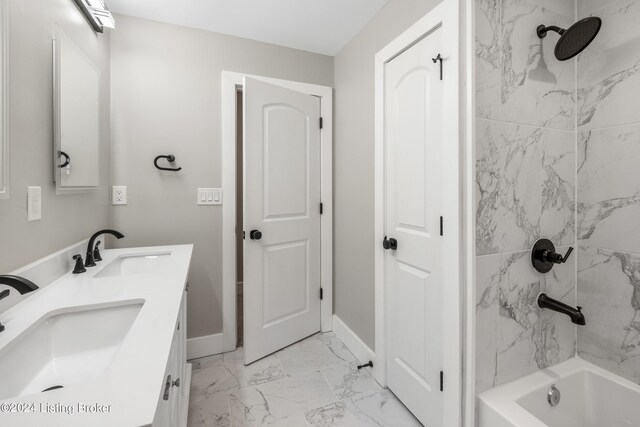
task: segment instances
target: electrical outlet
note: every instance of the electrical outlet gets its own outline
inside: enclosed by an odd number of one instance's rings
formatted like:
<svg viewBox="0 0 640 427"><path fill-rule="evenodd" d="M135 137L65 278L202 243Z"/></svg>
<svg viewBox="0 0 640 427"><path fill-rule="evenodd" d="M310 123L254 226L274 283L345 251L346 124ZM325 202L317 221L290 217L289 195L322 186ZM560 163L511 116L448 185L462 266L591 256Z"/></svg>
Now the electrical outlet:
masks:
<svg viewBox="0 0 640 427"><path fill-rule="evenodd" d="M113 186L112 191L112 205L126 205L127 203L127 187L125 186Z"/></svg>
<svg viewBox="0 0 640 427"><path fill-rule="evenodd" d="M29 186L27 192L27 217L28 221L33 221L40 220L42 217L41 192L41 187Z"/></svg>

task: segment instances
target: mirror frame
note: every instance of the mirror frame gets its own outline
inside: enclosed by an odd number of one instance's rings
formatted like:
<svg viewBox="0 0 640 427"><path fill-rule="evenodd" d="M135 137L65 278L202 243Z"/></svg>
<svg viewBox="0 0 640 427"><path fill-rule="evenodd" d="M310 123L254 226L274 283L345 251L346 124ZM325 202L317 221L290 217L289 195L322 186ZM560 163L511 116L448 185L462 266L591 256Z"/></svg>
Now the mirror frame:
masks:
<svg viewBox="0 0 640 427"><path fill-rule="evenodd" d="M102 71L61 26L57 23L52 41L52 66L53 88L53 122L54 126L53 151L53 181L56 187L56 194L61 194L90 192L100 188L100 177L98 168L98 185L94 186L88 186L66 187L61 185L61 176L62 170L58 167L60 159L59 154L61 147L61 129L60 116L61 110L60 99L60 67L61 41L62 35L68 39L87 61L96 71L99 77L100 85L98 95L99 100L98 111L100 119L98 125L99 136L97 150L100 157L100 149L102 145L102 98L103 94L102 81Z"/></svg>
<svg viewBox="0 0 640 427"><path fill-rule="evenodd" d="M8 0L0 0L0 25L3 25L0 29L0 199L5 199L9 198L9 170L10 166L9 157L9 125L8 114L9 96L8 71L9 25Z"/></svg>

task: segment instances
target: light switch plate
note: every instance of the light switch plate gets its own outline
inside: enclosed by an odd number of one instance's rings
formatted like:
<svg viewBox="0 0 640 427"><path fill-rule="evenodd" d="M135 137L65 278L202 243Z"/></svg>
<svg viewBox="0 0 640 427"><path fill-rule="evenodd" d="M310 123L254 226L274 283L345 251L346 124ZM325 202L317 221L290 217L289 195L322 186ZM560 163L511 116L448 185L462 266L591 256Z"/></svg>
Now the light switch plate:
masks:
<svg viewBox="0 0 640 427"><path fill-rule="evenodd" d="M222 205L223 197L222 189L218 188L198 188L198 193L197 204L201 206Z"/></svg>
<svg viewBox="0 0 640 427"><path fill-rule="evenodd" d="M41 187L29 186L27 192L27 217L28 221L33 221L40 220L42 217L42 215Z"/></svg>
<svg viewBox="0 0 640 427"><path fill-rule="evenodd" d="M112 189L112 205L126 205L127 203L127 187L125 186L113 186Z"/></svg>

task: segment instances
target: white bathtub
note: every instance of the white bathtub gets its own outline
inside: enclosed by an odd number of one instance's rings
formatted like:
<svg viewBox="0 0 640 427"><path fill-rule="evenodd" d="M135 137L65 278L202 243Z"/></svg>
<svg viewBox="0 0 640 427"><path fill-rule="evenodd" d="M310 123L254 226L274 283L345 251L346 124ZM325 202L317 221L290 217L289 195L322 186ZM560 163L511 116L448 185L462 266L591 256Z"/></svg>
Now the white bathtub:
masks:
<svg viewBox="0 0 640 427"><path fill-rule="evenodd" d="M640 386L578 358L574 358L565 362L479 394L478 405L478 427L640 427ZM561 392L561 400L555 408L550 405L547 398L549 390L553 384Z"/></svg>

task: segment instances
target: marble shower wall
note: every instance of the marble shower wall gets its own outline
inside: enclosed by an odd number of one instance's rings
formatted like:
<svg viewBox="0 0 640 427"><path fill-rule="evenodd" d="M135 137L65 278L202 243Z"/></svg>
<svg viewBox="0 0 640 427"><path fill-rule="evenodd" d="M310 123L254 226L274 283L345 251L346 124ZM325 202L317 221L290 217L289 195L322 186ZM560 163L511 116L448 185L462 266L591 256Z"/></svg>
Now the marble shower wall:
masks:
<svg viewBox="0 0 640 427"><path fill-rule="evenodd" d="M587 325L578 329L578 352L581 357L640 384L640 25L640 0L586 0L578 3L578 11L582 16L593 15L603 18L603 29L590 47L578 58L578 97L577 101L578 141L578 175L577 233L579 249L578 256L578 303L584 307Z"/></svg>
<svg viewBox="0 0 640 427"><path fill-rule="evenodd" d="M575 21L575 0L476 0L476 128L477 271L476 284L477 300L476 311L477 373L476 390L480 392L572 357L576 350L576 330L566 316L538 309L534 301L541 290L571 305L576 303L575 256L545 276L531 268L529 249L540 236L550 238L564 252L575 242L576 105L576 61L558 62L553 55L555 34L541 41L534 30L541 24L566 27Z"/></svg>

